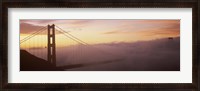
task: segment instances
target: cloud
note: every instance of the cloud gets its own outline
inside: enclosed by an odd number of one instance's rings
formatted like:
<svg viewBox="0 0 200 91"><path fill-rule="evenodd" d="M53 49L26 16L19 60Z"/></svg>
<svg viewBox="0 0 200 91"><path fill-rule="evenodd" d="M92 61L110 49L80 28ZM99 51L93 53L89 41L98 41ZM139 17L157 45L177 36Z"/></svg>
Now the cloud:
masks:
<svg viewBox="0 0 200 91"><path fill-rule="evenodd" d="M92 22L94 22L94 20L72 20L68 22L71 24L75 24L76 25L80 24L84 24ZM67 19L66 21L68 21Z"/></svg>
<svg viewBox="0 0 200 91"><path fill-rule="evenodd" d="M173 24L171 25L175 24L179 24L180 22L180 20L163 20L165 19L161 20L155 20L157 19L153 20L139 20L133 21L140 24Z"/></svg>
<svg viewBox="0 0 200 91"><path fill-rule="evenodd" d="M49 19L40 19L42 20L36 19L37 20L32 19L28 20L30 19L23 19L19 21L22 23L27 23L37 25L41 25L45 26L43 25L54 24L60 25L64 25L68 24L66 25L71 27L76 26L80 26L87 25L85 24L95 21L93 20L87 20L83 19L75 20L67 19L63 20L55 19L57 20Z"/></svg>
<svg viewBox="0 0 200 91"><path fill-rule="evenodd" d="M59 20L38 20L38 23L41 24L45 24L55 22Z"/></svg>
<svg viewBox="0 0 200 91"><path fill-rule="evenodd" d="M40 35L46 35L47 33L47 26L40 26L32 24L26 23L20 23L20 34L31 34L36 32L40 30L45 30L42 32L37 34ZM55 33L57 34L61 34L62 33L57 30L61 30L56 28L55 31L56 29ZM65 32L69 32L71 31L67 31Z"/></svg>
<svg viewBox="0 0 200 91"><path fill-rule="evenodd" d="M93 66L83 67L71 69L67 69L69 70L80 71L179 71L180 69L180 37L177 37L172 40L170 40L166 38L147 41L142 41L131 43L112 43L98 44L90 46L79 45L73 46L68 47L56 48L57 52L57 65L60 66L64 65L81 64L99 62L103 62L106 60L113 60L122 59L124 60L114 62L112 63L101 64Z"/></svg>
<svg viewBox="0 0 200 91"><path fill-rule="evenodd" d="M124 34L133 33L130 31L121 31L118 30L114 31L110 31L101 33L104 34L119 34L126 33Z"/></svg>
<svg viewBox="0 0 200 91"><path fill-rule="evenodd" d="M152 36L156 35L163 36L161 35L166 36L171 34L172 36L177 35L179 35L180 31L180 20L134 20L130 21L132 20L127 20L125 21L121 20L121 22L125 22L126 23L122 23L117 26L115 26L114 30L110 30L102 33L103 34L117 34L128 33L132 33L143 36L143 35Z"/></svg>
<svg viewBox="0 0 200 91"><path fill-rule="evenodd" d="M92 27L92 23L96 20L90 20L81 19L77 20L62 20L65 22L59 23L55 23L58 24L61 26L62 26L67 29L72 29L74 32L74 30L78 30L78 31L82 30L83 27Z"/></svg>
<svg viewBox="0 0 200 91"><path fill-rule="evenodd" d="M19 21L21 22L20 23L32 24L30 25L35 26L47 26L49 24L55 24L55 25L63 28L64 29L68 30L72 31L71 30L76 31L80 31L82 30L82 26L83 27L89 26L87 25L94 21L96 20L87 20L83 19L75 20L77 19L73 20L69 19L62 20L56 19L58 20L50 20L52 19L47 20L45 19L39 20L35 19L37 20L31 19L23 19ZM59 33L58 31L57 33Z"/></svg>
<svg viewBox="0 0 200 91"><path fill-rule="evenodd" d="M138 71L145 71L151 70L155 71L164 70L180 70L180 38L175 38L172 40L168 40L167 38L165 39L160 39L148 41L142 41L134 43L122 43L102 44L98 44L93 46L96 48L92 48L88 46L81 46L73 47L66 49L59 49L62 50L59 55L62 55L63 53L67 53L61 57L58 61L58 64L62 65L65 64L72 64L83 63L81 64L88 63L97 61L99 62L107 60L112 60L123 59L122 61L114 62L114 63L98 65L87 67L78 68L69 70L100 70L121 71L125 70Z"/></svg>
<svg viewBox="0 0 200 91"><path fill-rule="evenodd" d="M59 21L60 20L56 20L50 19L51 20L41 19L42 20L36 19L37 20L32 19L23 19L19 21L22 23L26 23L38 25L45 25Z"/></svg>
<svg viewBox="0 0 200 91"><path fill-rule="evenodd" d="M142 35L143 37L143 35L148 36L179 36L180 34L180 25L178 24L175 24L166 26L160 27L158 27L152 28L148 30L144 30L139 33L138 31L138 33Z"/></svg>
<svg viewBox="0 0 200 91"><path fill-rule="evenodd" d="M102 33L103 34L111 34L122 33L119 31L111 31Z"/></svg>
<svg viewBox="0 0 200 91"><path fill-rule="evenodd" d="M26 23L20 23L20 34L28 34L36 31L44 27L45 26L39 26Z"/></svg>
<svg viewBox="0 0 200 91"><path fill-rule="evenodd" d="M34 50L43 49L45 47L31 47L33 48L29 48L29 50Z"/></svg>

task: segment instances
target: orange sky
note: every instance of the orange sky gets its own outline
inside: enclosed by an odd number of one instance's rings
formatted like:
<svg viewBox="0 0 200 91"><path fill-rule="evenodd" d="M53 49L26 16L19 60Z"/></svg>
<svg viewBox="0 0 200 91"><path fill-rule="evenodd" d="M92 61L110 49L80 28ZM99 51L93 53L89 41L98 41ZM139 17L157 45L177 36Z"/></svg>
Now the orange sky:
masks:
<svg viewBox="0 0 200 91"><path fill-rule="evenodd" d="M54 24L73 35L87 43L90 44L110 43L115 42L131 42L147 40L169 37L175 37L180 36L180 20L20 20L20 40L24 39L24 38L33 33L37 30L49 24ZM28 44L31 44L31 47L35 47L46 46L47 42L46 41L47 36L46 35L46 30L38 35L26 42L20 45L22 47L27 47ZM59 33L57 33L56 38L56 45L57 47L77 44L77 43L72 41L72 40L65 38L65 36Z"/></svg>

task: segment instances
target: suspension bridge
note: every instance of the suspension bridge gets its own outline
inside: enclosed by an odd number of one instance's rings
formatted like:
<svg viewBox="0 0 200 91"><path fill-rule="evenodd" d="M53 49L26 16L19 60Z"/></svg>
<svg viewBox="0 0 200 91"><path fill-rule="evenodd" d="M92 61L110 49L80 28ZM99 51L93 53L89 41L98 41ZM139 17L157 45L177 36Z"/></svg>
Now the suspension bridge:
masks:
<svg viewBox="0 0 200 91"><path fill-rule="evenodd" d="M115 55L107 51L103 50L100 48L94 47L94 46L89 44L84 41L73 35L69 32L54 24L50 25L44 26L22 39L20 41L20 47L22 47L21 50L25 50L29 53L39 58L44 59L43 61L45 61L50 64L56 67L63 69L68 69L81 67L88 66L98 65L107 63L116 62L122 60L121 58L119 59L115 59L109 60L111 59L106 59L102 61L92 61L84 63L80 63L69 64L65 63L65 65L57 65L57 61L59 60L59 62L64 61L68 62L68 60L73 63L73 61L77 61L78 57L77 59L76 56L79 55L83 56L86 50L83 50L82 46L87 46L87 48L92 49L94 49L100 53L98 54L105 55L109 55L118 56L120 55ZM65 49L65 47L61 47L61 49L57 49L56 45L59 45L57 44L64 46L71 44L69 45L77 45L76 48L76 52L66 53ZM70 55L75 57L73 59L66 59L68 58L66 57ZM57 57L57 55L64 55L64 57L62 58ZM57 50L62 51L57 54ZM79 60L83 60L81 61L87 60L79 58ZM91 56L92 58L92 55L88 55ZM66 50L69 51L71 50ZM94 60L96 59L91 59ZM28 61L30 60L25 60Z"/></svg>

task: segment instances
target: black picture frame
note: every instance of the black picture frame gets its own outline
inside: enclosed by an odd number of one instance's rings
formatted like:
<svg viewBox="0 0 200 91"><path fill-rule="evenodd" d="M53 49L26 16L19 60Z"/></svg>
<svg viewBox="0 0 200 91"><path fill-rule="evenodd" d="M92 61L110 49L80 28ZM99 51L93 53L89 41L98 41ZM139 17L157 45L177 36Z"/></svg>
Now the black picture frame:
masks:
<svg viewBox="0 0 200 91"><path fill-rule="evenodd" d="M40 0L20 1L13 0L9 1L4 1L0 4L2 4L2 12L1 10L2 16L1 25L2 25L0 34L1 38L1 77L1 89L5 90L12 89L43 89L41 90L48 89L130 89L138 91L138 90L145 91L152 91L152 89L156 91L196 91L200 90L199 79L199 69L198 71L199 65L199 47L200 43L199 38L198 36L200 32L199 31L200 22L199 18L200 14L199 9L200 11L200 1L196 0L167 0L169 1L161 0L132 0L134 1L126 0L121 1L119 0L86 0L82 1L78 0L73 1L71 0L61 1L63 0L55 1ZM48 84L40 83L39 84L33 83L8 83L8 36L8 8L62 8L60 7L71 8L125 8L192 8L192 42L193 42L192 47L193 55L192 53L193 58L192 73L192 83L161 83L157 84L153 83L146 84L140 83L142 84L135 83L129 84L131 83L65 83L67 84L59 83L60 84L52 83L46 83Z"/></svg>

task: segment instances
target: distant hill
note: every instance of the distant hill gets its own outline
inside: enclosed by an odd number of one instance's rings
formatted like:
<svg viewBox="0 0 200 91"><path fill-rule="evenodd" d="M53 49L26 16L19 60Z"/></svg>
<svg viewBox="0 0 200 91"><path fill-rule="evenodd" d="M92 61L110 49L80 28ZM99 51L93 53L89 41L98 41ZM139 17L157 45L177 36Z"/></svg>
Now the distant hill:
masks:
<svg viewBox="0 0 200 91"><path fill-rule="evenodd" d="M20 71L53 71L64 70L59 68L58 68L54 66L45 60L37 57L24 50L20 50Z"/></svg>

